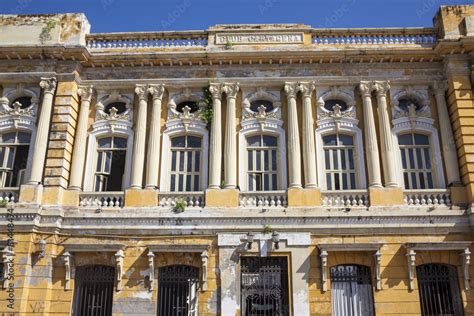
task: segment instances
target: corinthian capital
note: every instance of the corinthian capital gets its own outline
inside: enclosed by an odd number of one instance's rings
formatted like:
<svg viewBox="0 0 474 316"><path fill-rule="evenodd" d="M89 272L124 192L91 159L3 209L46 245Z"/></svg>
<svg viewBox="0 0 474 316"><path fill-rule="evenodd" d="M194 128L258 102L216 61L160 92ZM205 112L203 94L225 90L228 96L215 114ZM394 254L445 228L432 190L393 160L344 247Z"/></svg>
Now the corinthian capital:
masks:
<svg viewBox="0 0 474 316"><path fill-rule="evenodd" d="M374 81L373 84L373 88L376 92L377 96L386 96L386 94L390 88L389 81Z"/></svg>
<svg viewBox="0 0 474 316"><path fill-rule="evenodd" d="M165 90L165 85L163 84L156 84L152 85L150 84L147 89L148 93L150 93L151 94L153 99L157 99L161 100L163 98Z"/></svg>
<svg viewBox="0 0 474 316"><path fill-rule="evenodd" d="M39 84L42 89L43 89L44 93L48 93L53 94L56 88L57 83L56 78L52 77L50 78L41 78L40 84Z"/></svg>
<svg viewBox="0 0 474 316"><path fill-rule="evenodd" d="M371 96L372 88L372 82L368 81L361 81L359 85L359 89L363 97Z"/></svg>
<svg viewBox="0 0 474 316"><path fill-rule="evenodd" d="M287 93L287 98L296 98L296 97L299 87L298 83L292 82L286 82L284 88L286 95Z"/></svg>
<svg viewBox="0 0 474 316"><path fill-rule="evenodd" d="M239 89L239 84L238 82L236 83L225 83L222 89L224 93L225 92L228 98L236 98L238 92L240 88Z"/></svg>
<svg viewBox="0 0 474 316"><path fill-rule="evenodd" d="M91 86L79 86L78 90L78 94L81 98L81 101L85 101L90 102L92 98L94 92L92 84Z"/></svg>
<svg viewBox="0 0 474 316"><path fill-rule="evenodd" d="M438 94L443 94L443 96L448 89L448 82L446 81L435 81L432 85L433 92L435 95Z"/></svg>
<svg viewBox="0 0 474 316"><path fill-rule="evenodd" d="M311 97L312 92L314 91L316 86L314 82L301 82L297 85L299 85L299 92L300 90L303 96L304 97Z"/></svg>
<svg viewBox="0 0 474 316"><path fill-rule="evenodd" d="M135 89L135 93L136 93L140 101L145 100L147 100L148 94L147 86L145 85L137 85Z"/></svg>
<svg viewBox="0 0 474 316"><path fill-rule="evenodd" d="M222 97L223 88L223 84L221 83L211 83L209 87L209 90L212 95L213 99L221 99Z"/></svg>

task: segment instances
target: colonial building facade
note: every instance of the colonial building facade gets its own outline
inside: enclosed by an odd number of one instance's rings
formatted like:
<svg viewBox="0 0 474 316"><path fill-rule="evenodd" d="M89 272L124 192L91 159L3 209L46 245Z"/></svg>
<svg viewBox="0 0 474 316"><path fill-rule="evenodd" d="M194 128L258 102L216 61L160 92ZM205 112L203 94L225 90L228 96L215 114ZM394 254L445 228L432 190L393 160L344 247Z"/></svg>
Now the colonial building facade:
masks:
<svg viewBox="0 0 474 316"><path fill-rule="evenodd" d="M473 267L470 263L474 218L471 207L474 200L474 6L441 6L431 28L317 29L298 24L266 25L218 25L202 31L91 34L86 16L80 14L0 16L0 206L2 267L1 313L8 315L297 315L474 315Z"/></svg>

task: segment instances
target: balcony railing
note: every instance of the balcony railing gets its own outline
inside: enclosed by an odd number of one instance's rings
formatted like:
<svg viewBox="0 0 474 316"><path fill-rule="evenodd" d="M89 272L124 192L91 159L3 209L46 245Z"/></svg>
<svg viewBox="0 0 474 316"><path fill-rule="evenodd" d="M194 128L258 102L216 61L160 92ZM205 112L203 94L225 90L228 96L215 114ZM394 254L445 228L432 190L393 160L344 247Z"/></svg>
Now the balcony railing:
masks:
<svg viewBox="0 0 474 316"><path fill-rule="evenodd" d="M201 191L197 192L159 192L158 194L159 206L162 207L171 207L171 208L176 206L178 202L184 202L186 207L205 207L205 194Z"/></svg>
<svg viewBox="0 0 474 316"><path fill-rule="evenodd" d="M312 43L318 45L352 46L379 45L391 45L432 46L436 43L437 37L434 28L387 28L385 29L314 29L312 33Z"/></svg>
<svg viewBox="0 0 474 316"><path fill-rule="evenodd" d="M87 207L108 208L116 208L123 207L124 203L124 192L86 192L80 193L80 207Z"/></svg>
<svg viewBox="0 0 474 316"><path fill-rule="evenodd" d="M105 33L91 34L86 36L87 47L91 49L118 49L141 48L188 48L205 47L208 43L208 36L206 31L184 31L182 32L148 32L126 33Z"/></svg>
<svg viewBox="0 0 474 316"><path fill-rule="evenodd" d="M369 195L367 190L345 190L343 191L326 191L322 192L322 202L323 206L332 207L369 207Z"/></svg>
<svg viewBox="0 0 474 316"><path fill-rule="evenodd" d="M287 195L286 191L266 191L264 192L241 192L239 198L239 203L241 207L287 207Z"/></svg>
<svg viewBox="0 0 474 316"><path fill-rule="evenodd" d="M0 201L5 201L8 203L14 203L18 202L19 194L19 188L17 187L7 187L3 188L0 188Z"/></svg>
<svg viewBox="0 0 474 316"><path fill-rule="evenodd" d="M442 206L440 205L451 206L450 189L429 189L427 190L406 190L404 193L404 201L406 205L423 206Z"/></svg>

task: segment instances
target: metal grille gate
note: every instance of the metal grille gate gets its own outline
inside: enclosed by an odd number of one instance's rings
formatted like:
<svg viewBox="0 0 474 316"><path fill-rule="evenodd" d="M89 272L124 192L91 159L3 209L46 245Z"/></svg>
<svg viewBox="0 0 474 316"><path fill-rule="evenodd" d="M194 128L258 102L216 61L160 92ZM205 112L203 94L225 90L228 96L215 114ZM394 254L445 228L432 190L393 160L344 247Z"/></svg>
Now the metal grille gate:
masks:
<svg viewBox="0 0 474 316"><path fill-rule="evenodd" d="M462 316L463 312L462 303L460 295L458 279L455 267L441 264L425 264L416 267L422 315L447 315Z"/></svg>
<svg viewBox="0 0 474 316"><path fill-rule="evenodd" d="M241 257L241 294L242 316L282 316L289 315L288 270L287 261L287 257L268 257L264 258L258 257Z"/></svg>
<svg viewBox="0 0 474 316"><path fill-rule="evenodd" d="M371 279L370 268L366 266L356 265L339 265L330 268L331 287L331 295L333 315L338 316L367 316L374 315L374 305Z"/></svg>
<svg viewBox="0 0 474 316"><path fill-rule="evenodd" d="M76 268L75 286L74 295L74 316L112 316L112 309L114 282L114 267L93 265L95 266L81 266Z"/></svg>
<svg viewBox="0 0 474 316"><path fill-rule="evenodd" d="M181 265L173 265L159 268L158 283L158 307L157 316L186 316L197 315L197 290L199 286L199 268L191 266Z"/></svg>

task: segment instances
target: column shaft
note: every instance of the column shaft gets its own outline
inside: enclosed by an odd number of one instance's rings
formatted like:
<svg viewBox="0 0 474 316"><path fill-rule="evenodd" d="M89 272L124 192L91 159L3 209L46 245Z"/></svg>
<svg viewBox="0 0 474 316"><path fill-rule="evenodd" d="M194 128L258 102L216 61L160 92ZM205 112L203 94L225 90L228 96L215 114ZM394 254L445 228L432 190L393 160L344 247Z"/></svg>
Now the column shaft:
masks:
<svg viewBox="0 0 474 316"><path fill-rule="evenodd" d="M303 96L303 155L305 178L305 188L317 188L316 165L315 140L313 122L312 108L311 99L312 93L315 88L314 83L300 83L300 90Z"/></svg>
<svg viewBox="0 0 474 316"><path fill-rule="evenodd" d="M145 86L136 86L135 92L138 96L139 100L136 123L135 130L135 134L133 148L132 173L131 178L131 188L137 189L142 188L143 176L143 172L145 153L146 124L147 100L148 94Z"/></svg>
<svg viewBox="0 0 474 316"><path fill-rule="evenodd" d="M151 118L151 122L147 156L146 183L146 188L150 189L154 189L158 187L158 173L160 162L160 145L161 113L162 99L165 90L163 85L150 85L148 88L148 92L152 95L153 99Z"/></svg>
<svg viewBox="0 0 474 316"><path fill-rule="evenodd" d="M298 89L297 83L287 83L285 86L285 91L287 95L288 105L288 155L289 177L289 188L301 188L301 158L299 134L296 97Z"/></svg>
<svg viewBox="0 0 474 316"><path fill-rule="evenodd" d="M237 157L236 148L236 99L239 88L238 83L232 84L225 85L223 89L226 94L227 98L226 127L225 134L225 155L226 159L224 160L225 180L225 188L236 188L237 182L237 162L236 155Z"/></svg>
<svg viewBox="0 0 474 316"><path fill-rule="evenodd" d="M92 86L88 86L86 87L79 87L78 94L81 98L81 103L74 144L71 171L71 176L69 186L70 189L77 190L81 190L82 188L84 165L86 153L87 135L87 128L90 106L93 90Z"/></svg>
<svg viewBox="0 0 474 316"><path fill-rule="evenodd" d="M459 165L452 127L450 123L449 114L446 101L445 92L447 89L447 83L443 82L436 82L433 87L436 100L440 129L441 138L442 144L443 156L445 163L448 185L461 183L460 178Z"/></svg>
<svg viewBox="0 0 474 316"><path fill-rule="evenodd" d="M381 148L384 173L384 183L386 187L398 187L396 171L396 149L394 145L393 138L391 131L391 126L388 113L386 94L390 87L388 82L376 81L378 82L374 82L374 89L376 90L378 105L379 120L381 135Z"/></svg>
<svg viewBox="0 0 474 316"><path fill-rule="evenodd" d="M211 84L210 89L213 99L213 115L211 127L210 146L209 183L209 189L216 189L220 188L221 174L222 146L222 137L221 106L222 86L219 84Z"/></svg>
<svg viewBox="0 0 474 316"><path fill-rule="evenodd" d="M48 143L48 136L50 125L51 116L54 92L56 88L56 78L44 78L40 83L40 85L43 90L43 97L41 111L39 118L34 145L32 168L30 178L27 183L30 184L38 184L42 182L42 177L43 173Z"/></svg>
<svg viewBox="0 0 474 316"><path fill-rule="evenodd" d="M379 152L373 110L371 94L372 88L370 82L360 82L359 88L361 92L363 104L365 135L365 148L367 160L369 187L382 187L380 167L379 156Z"/></svg>

